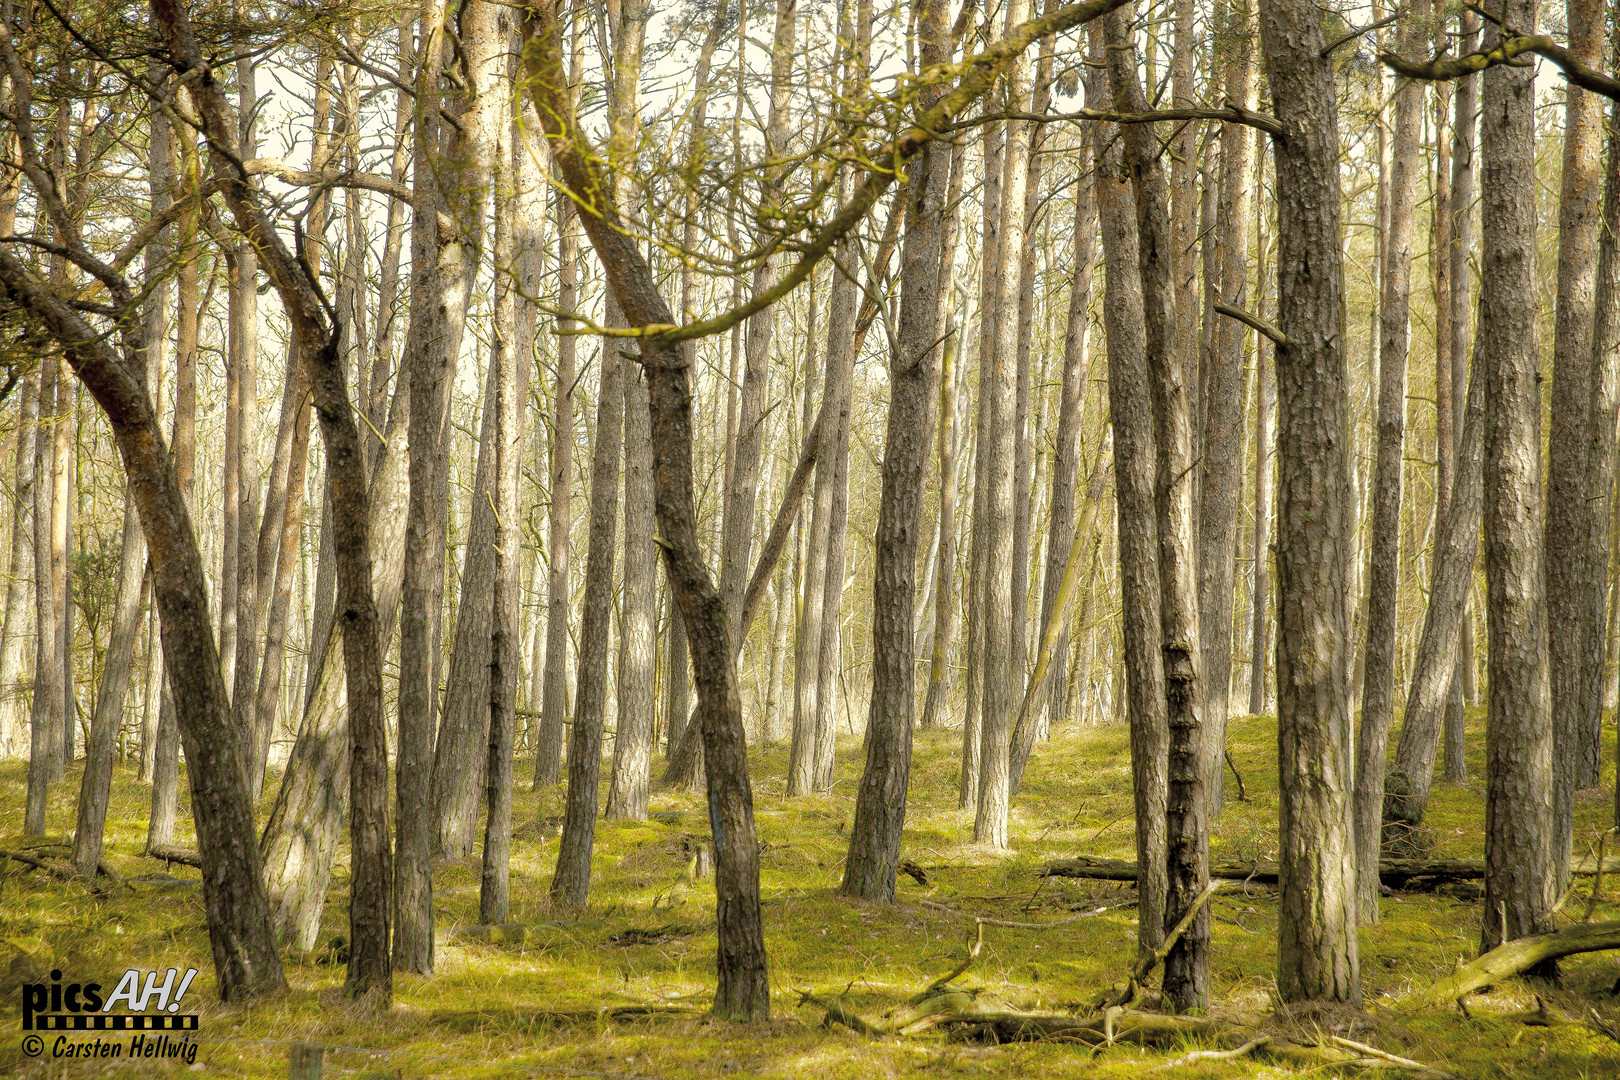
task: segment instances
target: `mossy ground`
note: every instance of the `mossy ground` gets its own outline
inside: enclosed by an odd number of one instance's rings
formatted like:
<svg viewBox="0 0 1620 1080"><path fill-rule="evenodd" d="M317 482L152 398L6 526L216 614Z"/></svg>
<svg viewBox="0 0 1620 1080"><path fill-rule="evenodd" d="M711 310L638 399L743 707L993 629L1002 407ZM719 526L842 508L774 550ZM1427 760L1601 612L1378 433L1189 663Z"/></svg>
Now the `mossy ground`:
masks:
<svg viewBox="0 0 1620 1080"><path fill-rule="evenodd" d="M589 917L536 930L521 947L455 943L448 932L477 920L478 859L441 864L437 871L438 967L434 977L396 976L394 1006L383 1015L343 998L341 965L289 960L287 996L243 1006L216 1003L197 872L174 867L184 884L145 882L101 894L11 865L0 873L0 976L4 981L0 1076L202 1075L286 1077L289 1039L329 1044L326 1075L386 1077L517 1077L586 1069L595 1075L655 1077L1137 1076L1179 1054L1120 1046L1096 1055L1074 1044L964 1045L936 1037L879 1040L821 1026L819 1010L797 1007L800 988L847 995L846 1004L873 1016L913 994L960 959L971 920L944 909L1036 924L1096 911L1096 915L1039 930L987 927L982 955L960 982L1024 1009L1082 1010L1124 975L1134 956L1133 888L1036 877L1044 859L1080 853L1131 858L1133 836L1126 732L1115 727L1064 730L1038 748L1012 815L1013 853L995 855L967 844L972 814L955 808L959 732L919 732L903 854L928 871L927 888L901 877L898 904L880 907L836 897L861 749L855 737L840 743L837 782L831 795L789 801L784 794L785 749L768 747L752 757L774 1019L742 1026L679 1015L603 1020L602 1007L638 1004L704 1006L713 986L712 892L706 882L684 887L685 841L706 831L699 801L684 794L655 794L656 820L638 824L598 822ZM1443 974L1478 949L1480 903L1416 894L1384 899L1382 922L1361 932L1362 983L1382 1046L1469 1077L1595 1078L1620 1076L1620 1048L1579 1026L1528 1027L1505 1014L1533 1007L1534 988L1516 983L1472 999L1469 1018L1453 1010L1392 1019L1380 1004ZM19 986L56 965L67 980L114 982L125 968L201 968L185 1005L202 1013L197 1065L57 1060L21 1056ZM1265 1009L1272 1001L1276 922L1274 895L1256 888L1215 898L1213 975L1217 1008ZM1274 719L1235 719L1230 745L1249 799L1231 803L1214 830L1215 859L1275 857L1277 794ZM520 783L512 872L513 921L546 924L558 793L532 794ZM1471 717L1469 783L1437 786L1429 818L1438 857L1479 857L1484 804L1481 718ZM110 864L132 879L164 868L135 854L144 842L148 788L119 767L107 826ZM1561 1004L1614 1010L1607 992L1620 970L1615 953L1568 961ZM0 765L0 847L19 843L27 766L10 761ZM1592 844L1611 816L1607 794L1593 791L1577 804L1576 852ZM1174 1076L1294 1076L1290 1069L1246 1060L1175 1069ZM347 864L337 868L321 940L347 934ZM79 770L51 790L50 832L71 830ZM1582 879L1563 912L1583 915L1590 879ZM1598 903L1596 918L1620 918L1620 904Z"/></svg>

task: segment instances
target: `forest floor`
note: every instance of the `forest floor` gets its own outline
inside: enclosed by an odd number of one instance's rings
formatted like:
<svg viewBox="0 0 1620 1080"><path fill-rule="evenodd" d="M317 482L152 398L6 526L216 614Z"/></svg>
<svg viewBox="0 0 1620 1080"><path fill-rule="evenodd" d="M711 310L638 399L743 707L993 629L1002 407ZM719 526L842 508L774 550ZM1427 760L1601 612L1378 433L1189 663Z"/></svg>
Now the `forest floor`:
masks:
<svg viewBox="0 0 1620 1080"><path fill-rule="evenodd" d="M115 984L125 969L200 968L182 1009L201 1013L195 1064L65 1059L23 1057L18 1036L0 1038L0 1076L61 1077L191 1074L285 1078L292 1039L326 1043L326 1075L372 1078L564 1076L675 1077L1110 1076L1294 1076L1294 1069L1251 1059L1162 1068L1195 1045L1153 1051L1120 1044L1096 1054L1076 1043L962 1044L939 1035L878 1039L822 1024L822 1010L800 1004L800 989L843 998L845 1006L873 1019L913 995L962 959L975 914L1023 924L1074 920L1034 930L986 925L981 956L957 983L1027 1011L1088 1011L1101 992L1122 984L1136 952L1133 885L1037 877L1045 859L1082 854L1133 858L1129 752L1124 727L1065 729L1037 748L1012 814L1012 853L993 854L967 843L973 814L955 807L959 731L919 732L903 855L926 870L927 887L901 876L896 905L869 905L836 896L860 762L858 737L841 740L833 793L794 801L784 797L785 747L753 754L773 1020L751 1026L709 1022L700 1015L714 986L713 888L683 880L692 842L707 830L697 798L657 792L648 823L598 822L589 917L558 924L547 909L561 791L533 794L520 782L512 871L512 919L532 927L521 945L457 941L456 928L477 921L478 857L438 866L435 897L440 936L434 977L395 976L394 1006L383 1015L343 998L343 967L319 955L287 963L290 994L243 1007L216 1002L198 873L142 859L149 788L119 766L108 821L108 862L134 885L100 892L13 864L0 872L0 988L6 1027L20 1036L20 987L61 969L63 982ZM1381 922L1360 934L1361 977L1369 1011L1356 1037L1469 1078L1620 1076L1620 1046L1579 1025L1529 1026L1509 1014L1535 1008L1536 988L1516 981L1472 998L1467 1017L1455 1009L1395 1017L1385 1006L1476 955L1481 915L1479 900L1415 893L1384 898ZM1213 899L1214 1010L1271 1008L1277 925L1275 892L1258 886ZM1247 801L1232 800L1214 829L1213 860L1275 859L1278 809L1275 720L1254 716L1233 721L1230 751L1246 785ZM1468 783L1437 785L1428 822L1437 857L1480 858L1484 808L1482 718L1470 716ZM1567 1013L1614 1013L1615 953L1569 959L1560 991L1540 990ZM19 846L27 764L0 762L0 848ZM1577 803L1576 855L1587 854L1611 815L1608 793L1594 789ZM78 768L51 791L49 832L60 837L72 830ZM347 934L346 848L327 907L322 943ZM1592 879L1582 877L1563 911L1565 921L1583 916ZM1620 918L1620 881L1596 907L1595 918ZM604 1009L651 1005L655 1014L611 1019ZM189 818L183 798L180 843L189 842Z"/></svg>

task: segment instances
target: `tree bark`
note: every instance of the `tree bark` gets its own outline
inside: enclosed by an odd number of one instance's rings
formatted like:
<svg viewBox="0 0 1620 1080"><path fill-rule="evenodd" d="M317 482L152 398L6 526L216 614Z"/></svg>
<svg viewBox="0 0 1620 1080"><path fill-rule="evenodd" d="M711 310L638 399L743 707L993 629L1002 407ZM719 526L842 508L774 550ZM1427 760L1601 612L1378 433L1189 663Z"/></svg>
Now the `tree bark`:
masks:
<svg viewBox="0 0 1620 1080"><path fill-rule="evenodd" d="M890 399L884 444L882 485L875 545L872 694L867 724L866 761L858 791L841 894L886 902L893 901L909 783L915 702L914 612L916 559L938 370L941 291L952 284L942 276L943 217L952 155L941 143L925 150L911 167L900 277L901 292L895 356L889 369ZM923 68L949 60L947 0L916 0L913 10L920 40L918 63ZM927 108L944 93L940 86L922 92L922 107ZM950 479L942 461L942 485L949 485Z"/></svg>
<svg viewBox="0 0 1620 1080"><path fill-rule="evenodd" d="M1593 708L1594 662L1588 647L1586 614L1591 590L1588 561L1607 558L1607 542L1592 548L1593 522L1607 508L1602 491L1591 486L1594 462L1590 459L1592 430L1593 324L1602 196L1601 105L1596 97L1573 85L1566 87L1558 237L1557 280L1544 539L1546 607L1553 755L1552 867L1566 866L1571 845L1575 790L1597 782L1602 710ZM1599 0L1575 0L1567 5L1570 55L1593 68L1602 66L1606 5ZM1557 872L1556 888L1564 887L1564 873Z"/></svg>
<svg viewBox="0 0 1620 1080"><path fill-rule="evenodd" d="M981 391L988 399L988 425L980 432L980 451L986 455L984 514L985 518L983 698L978 791L972 842L996 849L1006 849L1010 790L1010 743L1016 703L1025 682L1016 643L1014 595L1019 577L1015 567L1018 346L1017 288L1025 241L1025 203L1030 157L1026 121L1005 121L1005 143L1001 159L1000 227L992 273L995 295L988 356L981 356ZM1008 67L1003 103L1012 111L1028 111L1032 90L1030 60L1022 54ZM1002 36L1028 18L1032 8L1030 0L1011 0L1006 7Z"/></svg>
<svg viewBox="0 0 1620 1080"><path fill-rule="evenodd" d="M1212 314L1214 339L1209 362L1196 388L1202 412L1199 445L1202 464L1198 503L1198 599L1202 673L1205 680L1205 744L1202 768L1208 788L1212 815L1219 815L1223 801L1225 730L1230 710L1237 544L1244 480L1243 439L1235 437L1243 425L1244 348L1248 329L1239 322ZM1248 308L1249 191L1252 132L1247 126L1227 122L1219 132L1219 173L1216 220L1207 224L1219 253L1219 294L1224 303ZM1253 57L1253 14L1248 3L1227 4L1223 81L1228 102L1252 109L1256 92L1256 68Z"/></svg>
<svg viewBox="0 0 1620 1080"><path fill-rule="evenodd" d="M1452 226L1450 230L1451 383L1453 415L1466 408L1464 387L1470 383L1468 369L1471 267L1479 84L1476 74L1458 80L1452 134ZM1473 696L1473 631L1466 591L1461 602L1462 635L1449 687L1442 728L1445 779L1459 783L1466 778L1465 738L1465 694ZM1471 12L1461 15L1461 35L1456 46L1461 55L1475 50L1479 40L1478 18ZM1462 423L1454 424L1458 469L1463 466L1461 457ZM1472 562L1468 574L1472 580Z"/></svg>
<svg viewBox="0 0 1620 1080"><path fill-rule="evenodd" d="M1550 858L1556 847L1553 811L1553 740L1548 710L1547 615L1543 558L1539 357L1536 341L1534 155L1534 72L1530 69L1496 66L1484 73L1482 90L1481 179L1482 284L1477 362L1484 370L1486 425L1484 444L1484 540L1488 598L1489 666L1486 784L1486 872L1482 949L1548 930L1557 882ZM1504 12L1509 23L1533 33L1535 0L1515 0Z"/></svg>
<svg viewBox="0 0 1620 1080"><path fill-rule="evenodd" d="M27 580L33 575L34 549L31 539L35 499L35 463L39 408L39 380L24 376L20 393L12 509L9 572L5 595L4 642L0 649L0 751L9 756L18 752L22 738L22 726L25 708L21 681L23 650L29 637L30 621L28 611L29 591Z"/></svg>
<svg viewBox="0 0 1620 1080"><path fill-rule="evenodd" d="M1357 915L1364 925L1378 922L1378 864L1388 735L1393 716L1399 596L1400 539L1407 370L1410 333L1411 268L1424 87L1410 79L1396 91L1392 159L1388 189L1388 224L1383 240L1381 281L1378 412L1373 503L1371 516L1366 645L1363 654L1362 714L1356 744L1353 804L1357 874ZM1419 0L1401 27L1401 52L1414 55L1424 44L1428 4Z"/></svg>
<svg viewBox="0 0 1620 1080"><path fill-rule="evenodd" d="M1124 133L1125 157L1135 193L1145 338L1155 451L1154 499L1158 541L1160 635L1169 733L1166 814L1168 881L1165 916L1166 931L1179 924L1207 885L1208 823L1201 688L1193 500L1194 437L1184 365L1177 363L1176 297L1169 189L1159 159L1157 140L1149 125L1128 125ZM1209 914L1200 904L1193 920L1165 957L1164 992L1177 1010L1208 1007ZM1109 75L1117 108L1129 112L1146 112L1147 104L1136 75L1124 9L1105 16Z"/></svg>
<svg viewBox="0 0 1620 1080"><path fill-rule="evenodd" d="M36 649L32 703L30 714L30 745L24 828L26 835L42 835L45 829L48 786L52 779L52 756L60 753L59 731L62 696L58 648L60 642L52 544L54 487L52 463L56 427L60 420L57 403L61 361L54 351L42 357L39 366L39 422L35 433L34 538L35 567Z"/></svg>
<svg viewBox="0 0 1620 1080"><path fill-rule="evenodd" d="M505 122L505 41L498 28L499 5L482 1L456 13L461 90L450 102L460 127L442 125L430 115L439 93L436 54L426 50L418 81L417 192L428 194L413 220L412 316L400 368L411 377L411 525L407 533L405 587L402 594L400 728L410 728L413 750L436 737L431 770L431 810L438 854L462 858L472 850L487 742L485 731L488 623L471 631L478 642L462 683L472 683L473 696L438 724L445 539L443 523L451 432L449 410L469 302L483 252L485 204L500 130ZM440 35L440 20L449 17L443 0L426 0L423 25ZM439 230L438 213L448 213L457 224L447 235Z"/></svg>
<svg viewBox="0 0 1620 1080"><path fill-rule="evenodd" d="M1073 259L1059 390L1059 413L1054 449L1049 523L1039 626L1049 625L1055 613L1053 607L1065 568L1065 555L1075 536L1076 486L1079 472L1085 398L1089 383L1088 335L1098 219L1092 171L1083 167L1076 184ZM1051 725L1059 724L1067 714L1069 633L1067 628L1055 644L1050 678L1052 690L1045 710ZM1082 162L1092 157L1089 145L1082 148ZM1023 765L1014 760L1014 775L1022 775ZM1015 743L1015 760L1021 752Z"/></svg>
<svg viewBox="0 0 1620 1080"><path fill-rule="evenodd" d="M573 457L576 336L570 332L573 320L559 318L557 328L557 372L549 466L551 483L548 516L548 555L546 662L533 788L537 790L560 781L563 732L568 711L567 676L569 637ZM554 202L559 240L558 257L558 304L560 311L573 311L578 304L579 237L573 204L565 193L557 192Z"/></svg>
<svg viewBox="0 0 1620 1080"><path fill-rule="evenodd" d="M1278 327L1287 343L1277 346L1278 417L1277 656L1280 798L1279 994L1284 1001L1321 999L1360 1002L1350 797L1347 586L1353 519L1348 462L1347 366L1343 317L1338 118L1332 62L1321 56L1324 44L1316 7L1304 0L1263 0L1259 6L1263 55L1276 113L1285 135L1274 143L1278 216Z"/></svg>
<svg viewBox="0 0 1620 1080"><path fill-rule="evenodd" d="M1138 954L1150 955L1163 939L1168 884L1165 821L1168 751L1167 709L1162 656L1157 645L1160 633L1160 584L1154 498L1155 443L1144 330L1134 195L1125 175L1121 149L1110 126L1100 126L1093 142L1096 164L1095 185L1105 266L1104 320L1108 361L1109 416L1113 427L1117 537L1122 609L1124 692L1130 735L1138 867ZM1092 27L1087 100L1105 100L1104 44L1101 26Z"/></svg>

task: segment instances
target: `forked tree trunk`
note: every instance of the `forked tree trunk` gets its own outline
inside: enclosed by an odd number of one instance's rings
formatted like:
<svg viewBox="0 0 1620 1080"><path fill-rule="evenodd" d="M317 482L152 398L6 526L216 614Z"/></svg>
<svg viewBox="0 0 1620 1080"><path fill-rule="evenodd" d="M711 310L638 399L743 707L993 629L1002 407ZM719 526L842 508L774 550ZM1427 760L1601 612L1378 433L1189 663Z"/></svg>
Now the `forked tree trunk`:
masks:
<svg viewBox="0 0 1620 1080"><path fill-rule="evenodd" d="M1353 520L1347 456L1350 433L1342 292L1338 115L1332 62L1320 56L1325 45L1316 7L1305 0L1260 0L1263 59L1283 137L1274 141L1278 219L1278 327L1288 343L1278 345L1277 685L1280 776L1280 881L1278 990L1283 1000L1360 1001L1350 796L1347 587Z"/></svg>
<svg viewBox="0 0 1620 1080"><path fill-rule="evenodd" d="M1556 847L1553 815L1553 737L1548 713L1547 612L1543 571L1539 362L1535 287L1534 70L1496 65L1483 74L1481 148L1482 285L1477 363L1483 370L1487 423L1484 444L1484 542L1488 597L1489 693L1487 720L1485 879L1482 949L1549 930L1557 878L1550 860ZM1515 0L1504 13L1509 24L1533 34L1535 0Z"/></svg>

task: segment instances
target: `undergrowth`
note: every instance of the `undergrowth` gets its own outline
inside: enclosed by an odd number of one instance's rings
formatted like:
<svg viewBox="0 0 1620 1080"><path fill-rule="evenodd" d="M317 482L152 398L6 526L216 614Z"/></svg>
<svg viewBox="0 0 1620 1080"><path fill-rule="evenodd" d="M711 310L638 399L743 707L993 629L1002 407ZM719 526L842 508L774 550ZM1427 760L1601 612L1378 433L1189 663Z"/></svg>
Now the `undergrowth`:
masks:
<svg viewBox="0 0 1620 1080"><path fill-rule="evenodd" d="M632 1077L1138 1076L1194 1047L1149 1051L1121 1045L1096 1054L1076 1044L968 1045L935 1036L880 1040L821 1025L821 1011L797 1005L805 988L873 1017L907 999L962 959L975 914L1024 924L1074 920L1037 929L986 926L982 954L958 983L1023 1010L1087 1011L1102 991L1122 982L1135 955L1135 889L1125 884L1038 878L1045 859L1078 854L1134 858L1128 744L1123 727L1065 729L1037 748L1011 817L1012 853L993 854L968 844L973 812L956 808L959 731L918 732L903 856L926 872L927 886L901 876L897 905L871 905L836 897L860 762L859 738L842 740L833 792L792 801L784 795L785 746L752 753L773 1020L751 1026L709 1022L700 1015L713 988L713 887L688 878L692 850L707 828L696 796L659 791L647 823L598 822L588 917L554 922L547 901L561 791L516 793L511 918L532 928L520 946L458 940L454 931L477 920L479 856L436 866L437 969L433 977L396 976L394 1004L385 1014L347 1000L329 948L288 962L289 994L248 1005L221 1005L215 995L197 871L140 858L150 789L120 765L108 817L107 861L135 887L96 891L11 864L0 872L0 974L7 1003L0 1076L54 1077L192 1075L285 1078L291 1039L326 1044L326 1076L483 1078L559 1075L568 1070ZM1509 1014L1534 1008L1537 988L1516 982L1470 999L1469 1009L1392 1017L1390 1000L1440 977L1477 952L1482 908L1474 899L1415 893L1384 898L1381 922L1360 932L1361 975L1369 1011L1323 1022L1466 1077L1612 1077L1620 1073L1620 1047L1581 1026L1529 1027ZM21 1055L20 986L60 968L66 981L114 983L126 968L200 968L184 1006L201 1013L197 1064L55 1060ZM1212 973L1216 1010L1273 1008L1277 902L1271 889L1254 887L1214 898ZM1235 718L1228 738L1249 798L1241 803L1229 770L1227 808L1213 830L1212 861L1275 858L1277 789L1274 718ZM1427 822L1437 858L1479 858L1484 812L1482 717L1470 715L1468 782L1436 785ZM1590 1005L1614 1015L1609 990L1620 970L1613 953L1568 960L1560 1000L1574 1014ZM24 806L26 762L0 762L0 847L17 847ZM1607 794L1594 790L1577 801L1576 855L1587 854L1611 814ZM321 934L324 946L347 934L348 867L341 850ZM1243 1059L1175 1068L1176 1077L1291 1076L1289 1068ZM72 828L79 770L50 791L49 832L64 837ZM1584 916L1591 879L1581 878L1561 913L1566 920ZM615 1006L659 1006L653 1014L610 1016ZM1594 918L1620 918L1620 905L1599 900ZM183 793L179 844L191 838Z"/></svg>

